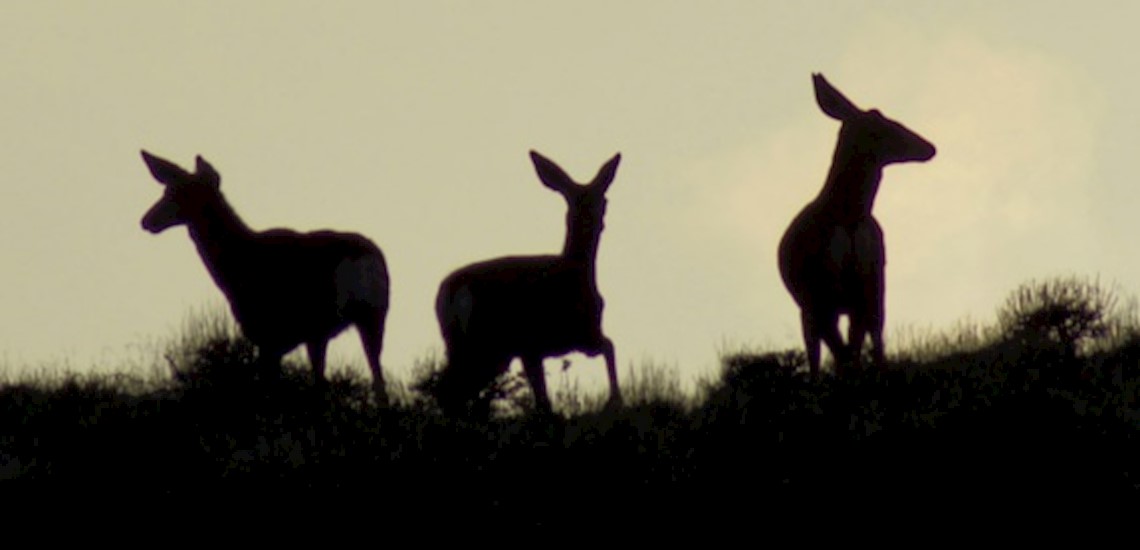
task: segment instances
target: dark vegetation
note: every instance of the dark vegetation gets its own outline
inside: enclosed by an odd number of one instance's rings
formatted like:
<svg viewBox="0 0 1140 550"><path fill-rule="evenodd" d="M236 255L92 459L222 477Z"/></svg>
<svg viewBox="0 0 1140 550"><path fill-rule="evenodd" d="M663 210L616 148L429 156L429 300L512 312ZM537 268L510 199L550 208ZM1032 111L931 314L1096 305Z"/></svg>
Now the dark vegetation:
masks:
<svg viewBox="0 0 1140 550"><path fill-rule="evenodd" d="M163 376L66 375L0 383L0 492L6 496L117 495L145 501L207 497L219 503L236 496L243 505L349 506L344 497L368 498L372 504L422 517L495 518L526 524L622 521L649 514L661 520L695 514L759 516L770 504L793 514L869 513L866 502L894 502L893 507L910 510L1097 506L1140 497L1140 411L1140 328L1134 308L1121 308L1113 294L1092 281L1059 279L1023 285L1001 308L994 326L963 326L951 333L910 339L889 356L889 370L810 381L801 351L726 356L720 378L701 382L695 396L682 391L676 377L657 369L638 369L623 378L626 406L606 413L597 399L571 392L553 396L562 412L553 419L532 413L526 384L506 379L496 390L508 409L484 420L443 417L427 393L391 385L395 404L386 410L372 406L367 378L335 371L325 394L310 383L308 365L285 362L280 377L263 381L253 367L256 351L221 317L198 322L165 347ZM417 384L430 387L435 362L420 367Z"/></svg>

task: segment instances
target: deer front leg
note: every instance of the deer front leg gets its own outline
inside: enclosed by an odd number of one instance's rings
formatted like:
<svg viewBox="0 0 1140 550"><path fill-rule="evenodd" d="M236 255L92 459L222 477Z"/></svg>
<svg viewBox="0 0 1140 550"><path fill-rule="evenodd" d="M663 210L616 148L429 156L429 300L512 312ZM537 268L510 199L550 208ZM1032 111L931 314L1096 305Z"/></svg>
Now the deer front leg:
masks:
<svg viewBox="0 0 1140 550"><path fill-rule="evenodd" d="M547 415L552 414L552 408L546 388L543 361L542 357L524 357L523 362L524 372L527 377L535 397L536 409L539 413Z"/></svg>
<svg viewBox="0 0 1140 550"><path fill-rule="evenodd" d="M614 409L618 408L622 405L623 400L617 377L615 350L613 343L608 337L603 337L602 344L602 352L605 359L610 389L610 398L607 403L607 408Z"/></svg>
<svg viewBox="0 0 1140 550"><path fill-rule="evenodd" d="M380 362L380 358L382 351L382 343L384 328L384 323L382 319L379 323L362 322L357 325L359 333L372 376L372 382L373 391L378 406L383 408L389 406L389 400L382 368Z"/></svg>

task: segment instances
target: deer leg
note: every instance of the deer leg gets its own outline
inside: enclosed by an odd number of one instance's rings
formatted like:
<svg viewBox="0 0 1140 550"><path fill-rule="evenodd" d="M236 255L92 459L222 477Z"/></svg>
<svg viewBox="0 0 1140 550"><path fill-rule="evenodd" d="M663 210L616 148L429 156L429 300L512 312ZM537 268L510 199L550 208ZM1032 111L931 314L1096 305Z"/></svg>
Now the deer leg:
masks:
<svg viewBox="0 0 1140 550"><path fill-rule="evenodd" d="M266 380L272 380L280 377L281 361L287 350L282 350L277 347L271 346L264 346L258 345L258 357L255 363L256 370L259 376Z"/></svg>
<svg viewBox="0 0 1140 550"><path fill-rule="evenodd" d="M843 367L848 355L847 350L838 330L839 313L827 312L821 315L805 309L802 314L802 323L809 364L812 376L818 376L819 372L821 350L820 345L821 340L825 343L833 356L836 364L836 374L841 376Z"/></svg>
<svg viewBox="0 0 1140 550"><path fill-rule="evenodd" d="M847 344L849 350L851 366L859 369L861 360L861 351L866 338L868 328L863 315L859 314L849 314L849 322Z"/></svg>
<svg viewBox="0 0 1140 550"><path fill-rule="evenodd" d="M815 326L815 322L808 310L805 308L801 313L801 322L803 335L810 372L813 377L818 375L820 360L820 337L816 331Z"/></svg>
<svg viewBox="0 0 1140 550"><path fill-rule="evenodd" d="M503 358L473 351L471 347L463 346L460 350L453 344L449 344L447 354L447 365L443 372L436 390L437 401L446 416L455 416L466 412L477 418L485 418L490 410L491 396L484 396L484 392L496 376L509 368L510 358Z"/></svg>
<svg viewBox="0 0 1140 550"><path fill-rule="evenodd" d="M868 313L867 325L872 341L872 359L877 369L882 371L886 368L885 357L885 352L883 344L883 333L885 322L885 274L883 270L885 260L879 264L874 277L866 309Z"/></svg>
<svg viewBox="0 0 1140 550"><path fill-rule="evenodd" d="M623 401L617 377L615 350L613 343L608 337L604 337L602 341L602 352L605 358L610 390L610 398L607 403L607 407L614 408L620 407Z"/></svg>
<svg viewBox="0 0 1140 550"><path fill-rule="evenodd" d="M869 327L872 344L872 358L876 368L882 372L886 368L885 353L883 341L884 316L881 310L870 320Z"/></svg>
<svg viewBox="0 0 1140 550"><path fill-rule="evenodd" d="M373 390L378 405L385 408L389 402L380 361L382 346L384 323L382 319L378 323L372 322L360 322L356 324L373 378Z"/></svg>
<svg viewBox="0 0 1140 550"><path fill-rule="evenodd" d="M552 408L546 388L544 368L542 357L523 357L523 361L524 372L530 383L535 398L536 408L540 414L552 414Z"/></svg>
<svg viewBox="0 0 1140 550"><path fill-rule="evenodd" d="M326 384L325 373L325 358L327 346L327 340L323 339L315 339L307 343L307 349L311 365L312 365L314 382L318 385L322 386Z"/></svg>
<svg viewBox="0 0 1140 550"><path fill-rule="evenodd" d="M445 415L453 416L462 408L458 405L463 402L462 390L459 378L463 371L463 361L459 358L459 354L449 344L447 352L447 363L438 380L438 384L435 388L436 399Z"/></svg>
<svg viewBox="0 0 1140 550"><path fill-rule="evenodd" d="M835 376L842 376L845 367L849 359L849 351L840 334L838 325L839 317L839 312L828 312L824 315L815 317L817 334L817 343L820 337L831 352L835 362ZM818 374L818 354L817 357L817 366L813 374ZM818 324L820 320L824 322Z"/></svg>

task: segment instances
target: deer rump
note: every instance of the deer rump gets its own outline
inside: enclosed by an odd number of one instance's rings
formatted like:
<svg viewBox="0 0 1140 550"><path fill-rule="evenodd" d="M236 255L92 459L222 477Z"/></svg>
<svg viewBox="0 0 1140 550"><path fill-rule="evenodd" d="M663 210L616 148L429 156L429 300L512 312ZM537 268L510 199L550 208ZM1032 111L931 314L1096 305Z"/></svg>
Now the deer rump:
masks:
<svg viewBox="0 0 1140 550"><path fill-rule="evenodd" d="M243 269L223 270L226 274L219 284L229 301L233 313L245 336L258 345L280 354L319 337L331 338L359 319L375 315L376 308L386 306L387 268L382 254L375 244L359 234L322 231L303 233L285 229L272 229L255 235L246 245L226 250L227 263L241 264Z"/></svg>
<svg viewBox="0 0 1140 550"><path fill-rule="evenodd" d="M809 206L797 216L779 247L781 275L785 285L799 306L813 313L821 313L821 309L831 310L839 314L871 313L877 308L882 293L884 269L886 261L882 228L872 216L865 216L846 221L837 221Z"/></svg>
<svg viewBox="0 0 1140 550"><path fill-rule="evenodd" d="M583 270L556 256L499 258L471 265L452 274L441 285L437 300L437 314L443 336L448 345L448 364L443 374L449 391L468 396L478 393L497 376L507 371L511 360L517 357L545 358L579 351L593 356L602 352L604 337L600 325L604 301Z"/></svg>

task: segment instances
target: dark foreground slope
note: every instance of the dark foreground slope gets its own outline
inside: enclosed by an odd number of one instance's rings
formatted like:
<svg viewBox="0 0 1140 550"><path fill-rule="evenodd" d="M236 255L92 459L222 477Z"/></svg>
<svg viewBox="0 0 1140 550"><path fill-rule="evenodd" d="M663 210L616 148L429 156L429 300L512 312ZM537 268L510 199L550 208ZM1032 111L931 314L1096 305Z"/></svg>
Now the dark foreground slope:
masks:
<svg viewBox="0 0 1140 550"><path fill-rule="evenodd" d="M1140 336L1116 334L1114 344L1075 349L1074 340L1014 331L975 345L895 356L887 372L816 381L796 372L802 353L726 357L722 378L707 383L695 398L647 387L626 388L630 403L620 410L575 412L548 419L524 412L484 422L444 418L424 396L383 411L370 405L367 381L340 377L324 392L310 385L305 370L287 365L281 377L261 381L253 373L251 348L233 337L196 342L170 383L140 385L120 376L0 385L0 492L11 502L22 496L170 502L205 498L214 503L311 507L363 502L386 513L448 518L504 518L531 524L677 517L762 516L770 506L799 513L869 513L885 502L911 510L1062 509L1136 502L1140 492L1140 413Z"/></svg>
<svg viewBox="0 0 1140 550"><path fill-rule="evenodd" d="M425 512L467 516L509 512L519 519L557 518L564 514L745 511L768 504L844 506L874 498L898 498L915 505L936 505L963 498L984 504L1049 505L1138 497L1140 478L1135 400L1138 347L1127 347L1101 358L1095 376L1081 375L1090 362L1068 366L1070 381L1051 380L1038 369L982 353L938 365L898 365L889 373L857 379L811 381L789 370L789 356L736 357L728 360L724 377L695 402L648 398L618 411L585 413L551 419L524 414L481 423L443 418L425 401L383 411L368 405L365 382L341 379L325 394L308 385L303 371L287 370L284 380L257 381L243 364L220 364L211 374L141 393L130 393L112 380L74 380L50 385L14 384L0 388L0 474L4 493L114 495L144 497L236 496L258 502L304 495L367 496Z"/></svg>

